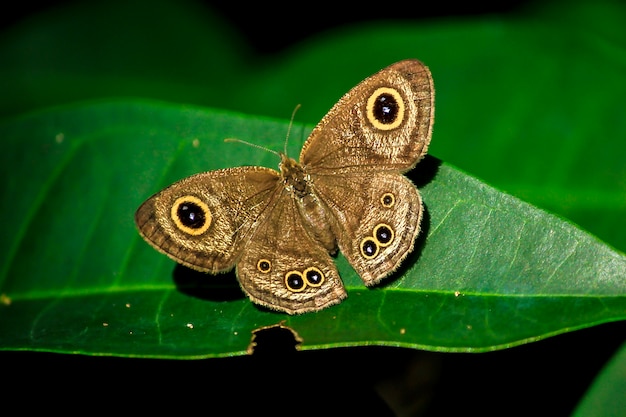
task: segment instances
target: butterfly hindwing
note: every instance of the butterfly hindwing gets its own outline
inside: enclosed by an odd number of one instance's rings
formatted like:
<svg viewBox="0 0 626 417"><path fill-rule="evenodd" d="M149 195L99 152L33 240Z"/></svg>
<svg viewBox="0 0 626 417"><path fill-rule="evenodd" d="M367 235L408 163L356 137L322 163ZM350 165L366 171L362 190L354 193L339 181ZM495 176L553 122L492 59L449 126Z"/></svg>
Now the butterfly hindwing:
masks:
<svg viewBox="0 0 626 417"><path fill-rule="evenodd" d="M415 239L419 232L422 213L422 205L421 198L416 188L408 178L396 173L371 173L364 175L345 176L340 182L335 177L316 176L316 193L335 220L334 228L337 236L339 248L349 262L367 285L373 285L395 270L413 249ZM346 194L351 197L346 201Z"/></svg>
<svg viewBox="0 0 626 417"><path fill-rule="evenodd" d="M293 314L319 310L338 303L347 296L333 260L326 249L310 235L312 231L304 226L300 210L292 196L281 188L273 199L273 205L267 209L268 215L258 226L247 244L242 257L237 264L237 276L242 287L252 300L261 305Z"/></svg>

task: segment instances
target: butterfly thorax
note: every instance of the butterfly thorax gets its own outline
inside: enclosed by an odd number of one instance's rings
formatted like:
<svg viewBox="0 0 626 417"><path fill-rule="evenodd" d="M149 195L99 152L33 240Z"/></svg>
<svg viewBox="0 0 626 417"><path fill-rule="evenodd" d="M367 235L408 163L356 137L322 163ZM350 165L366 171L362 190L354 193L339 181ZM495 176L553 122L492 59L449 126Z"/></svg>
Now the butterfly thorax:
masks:
<svg viewBox="0 0 626 417"><path fill-rule="evenodd" d="M286 188L293 193L295 197L302 198L310 194L309 177L300 164L293 159L281 153L281 161L279 165L280 171Z"/></svg>

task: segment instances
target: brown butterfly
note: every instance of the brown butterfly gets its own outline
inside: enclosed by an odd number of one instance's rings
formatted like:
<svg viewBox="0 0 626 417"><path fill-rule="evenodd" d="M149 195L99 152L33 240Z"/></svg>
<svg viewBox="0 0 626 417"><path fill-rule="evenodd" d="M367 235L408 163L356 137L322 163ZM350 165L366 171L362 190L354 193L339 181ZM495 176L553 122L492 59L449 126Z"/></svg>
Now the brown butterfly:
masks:
<svg viewBox="0 0 626 417"><path fill-rule="evenodd" d="M331 255L339 249L368 287L375 284L395 270L412 250L419 231L423 211L421 198L416 188L402 173L412 169L425 154L430 141L434 116L434 89L430 70L417 60L405 60L391 65L361 82L339 100L312 131L302 148L299 162L280 152L279 171L257 166L229 168L197 174L179 181L152 196L138 208L135 219L140 233L149 244L176 261L193 269L214 274L236 268L236 274L243 290L254 303L291 314L317 311L341 302L347 295Z"/></svg>

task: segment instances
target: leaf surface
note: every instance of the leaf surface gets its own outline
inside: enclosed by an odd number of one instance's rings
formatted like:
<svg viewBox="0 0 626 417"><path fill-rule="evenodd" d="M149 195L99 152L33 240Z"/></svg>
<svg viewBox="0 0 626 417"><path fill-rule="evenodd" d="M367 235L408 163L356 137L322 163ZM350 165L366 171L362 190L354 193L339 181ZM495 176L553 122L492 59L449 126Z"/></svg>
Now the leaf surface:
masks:
<svg viewBox="0 0 626 417"><path fill-rule="evenodd" d="M0 198L4 235L0 250L0 337L2 348L154 357L213 357L245 353L253 330L283 322L303 338L302 349L376 344L446 351L477 351L497 349L604 322L623 319L626 314L626 257L574 225L499 191L430 156L409 174L423 194L427 212L417 249L391 279L375 289L366 289L341 255L336 261L349 293L347 301L319 313L290 316L256 308L240 291L233 274L214 276L194 273L175 264L148 246L135 231L133 213L145 198L176 180L200 171L247 164L277 167L276 155L247 146L222 141L232 136L274 149L281 149L288 123L229 112L152 101L122 100L61 107L13 119L0 125L0 165L6 180ZM301 142L311 128L294 129L288 153L297 155Z"/></svg>

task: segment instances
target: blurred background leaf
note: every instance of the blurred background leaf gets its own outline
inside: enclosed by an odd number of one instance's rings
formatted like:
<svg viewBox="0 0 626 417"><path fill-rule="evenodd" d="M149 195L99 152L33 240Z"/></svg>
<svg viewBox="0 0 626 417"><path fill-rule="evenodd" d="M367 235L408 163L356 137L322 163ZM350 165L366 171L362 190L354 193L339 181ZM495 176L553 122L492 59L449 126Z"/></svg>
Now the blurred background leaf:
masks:
<svg viewBox="0 0 626 417"><path fill-rule="evenodd" d="M593 383L572 415L575 417L589 417L622 416L626 411L626 397L624 394L626 391L626 343L616 353L614 357L605 365Z"/></svg>

